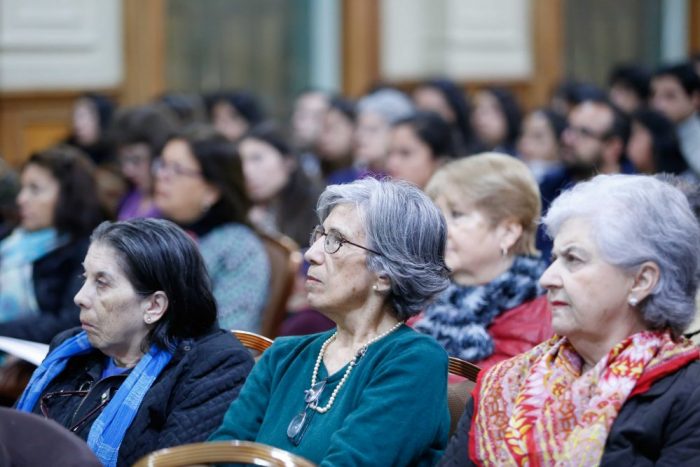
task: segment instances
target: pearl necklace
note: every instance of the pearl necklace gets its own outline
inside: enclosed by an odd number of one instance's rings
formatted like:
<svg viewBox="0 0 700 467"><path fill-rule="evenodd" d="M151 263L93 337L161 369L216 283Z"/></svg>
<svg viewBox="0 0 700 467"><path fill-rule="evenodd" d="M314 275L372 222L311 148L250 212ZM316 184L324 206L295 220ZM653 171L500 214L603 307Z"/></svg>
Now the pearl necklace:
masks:
<svg viewBox="0 0 700 467"><path fill-rule="evenodd" d="M332 406L338 393L345 383L353 369L359 360L365 353L370 345L385 337L400 327L404 323L400 321L387 331L375 337L364 344L349 363L342 378L332 393L327 404L323 407L319 407L314 404L310 405L312 409L319 413L326 413ZM316 361L314 367L311 380L311 388L314 388L317 382L317 375L327 347L331 343L336 339L337 331L332 336L323 343Z"/></svg>

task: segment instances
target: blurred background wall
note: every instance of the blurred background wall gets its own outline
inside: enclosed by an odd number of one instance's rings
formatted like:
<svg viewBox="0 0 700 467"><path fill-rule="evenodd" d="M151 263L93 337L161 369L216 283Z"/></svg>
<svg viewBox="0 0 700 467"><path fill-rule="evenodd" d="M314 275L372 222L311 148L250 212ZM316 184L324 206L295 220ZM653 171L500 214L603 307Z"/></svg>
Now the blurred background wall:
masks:
<svg viewBox="0 0 700 467"><path fill-rule="evenodd" d="M700 0L186 0L0 0L0 155L16 166L33 150L42 148L62 138L67 133L72 103L84 90L105 92L123 105L143 103L167 91L205 92L223 88L247 88L259 95L270 112L284 118L296 93L311 86L358 96L381 81L409 90L423 79L441 74L459 81L467 92L495 82L512 88L527 108L545 103L556 83L567 76L604 85L610 67L621 62L638 62L653 68L664 62L678 60L700 50Z"/></svg>

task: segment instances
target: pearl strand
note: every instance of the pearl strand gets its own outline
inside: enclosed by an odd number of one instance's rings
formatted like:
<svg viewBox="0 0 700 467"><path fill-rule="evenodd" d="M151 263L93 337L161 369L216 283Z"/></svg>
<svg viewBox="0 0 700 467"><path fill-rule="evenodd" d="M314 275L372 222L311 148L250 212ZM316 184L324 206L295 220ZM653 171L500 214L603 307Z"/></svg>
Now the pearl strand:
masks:
<svg viewBox="0 0 700 467"><path fill-rule="evenodd" d="M357 362L364 354L369 346L379 340L396 330L404 323L399 321L397 324L385 332L375 337L362 346L349 363L347 368L343 376L331 395L327 404L323 407L311 406L312 409L319 413L326 413L332 406L339 391L345 383ZM327 347L331 343L336 339L337 331L332 336L323 343L314 366L310 387L312 388L316 385L318 372L321 363Z"/></svg>

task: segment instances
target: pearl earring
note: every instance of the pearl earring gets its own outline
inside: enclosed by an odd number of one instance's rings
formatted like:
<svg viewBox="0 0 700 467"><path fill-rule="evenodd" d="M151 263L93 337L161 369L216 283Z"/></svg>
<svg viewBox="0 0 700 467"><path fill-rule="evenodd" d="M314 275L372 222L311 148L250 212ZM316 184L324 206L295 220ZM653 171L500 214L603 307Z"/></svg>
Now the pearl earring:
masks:
<svg viewBox="0 0 700 467"><path fill-rule="evenodd" d="M372 285L374 286L372 287L375 292L379 290L378 286L375 284L376 285Z"/></svg>
<svg viewBox="0 0 700 467"><path fill-rule="evenodd" d="M147 324L150 324L152 319L151 318L150 316L146 316L145 315L144 320Z"/></svg>
<svg viewBox="0 0 700 467"><path fill-rule="evenodd" d="M633 307L637 306L638 302L638 299L635 297L630 297L628 300L628 304Z"/></svg>

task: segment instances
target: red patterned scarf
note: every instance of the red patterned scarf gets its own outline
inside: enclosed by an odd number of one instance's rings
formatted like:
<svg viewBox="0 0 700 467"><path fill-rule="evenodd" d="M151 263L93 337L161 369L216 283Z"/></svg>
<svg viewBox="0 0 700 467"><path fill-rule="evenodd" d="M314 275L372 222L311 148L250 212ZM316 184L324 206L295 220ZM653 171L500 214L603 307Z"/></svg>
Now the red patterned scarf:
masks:
<svg viewBox="0 0 700 467"><path fill-rule="evenodd" d="M566 338L556 336L525 353L500 363L482 374L474 393L475 411L471 426L469 452L471 460L481 465L545 466L597 465L600 461L610 428L625 401L635 395L647 391L654 381L679 369L700 357L699 349L689 340L674 341L668 332L645 331L633 335L618 344L592 368L582 375L583 360Z"/></svg>

